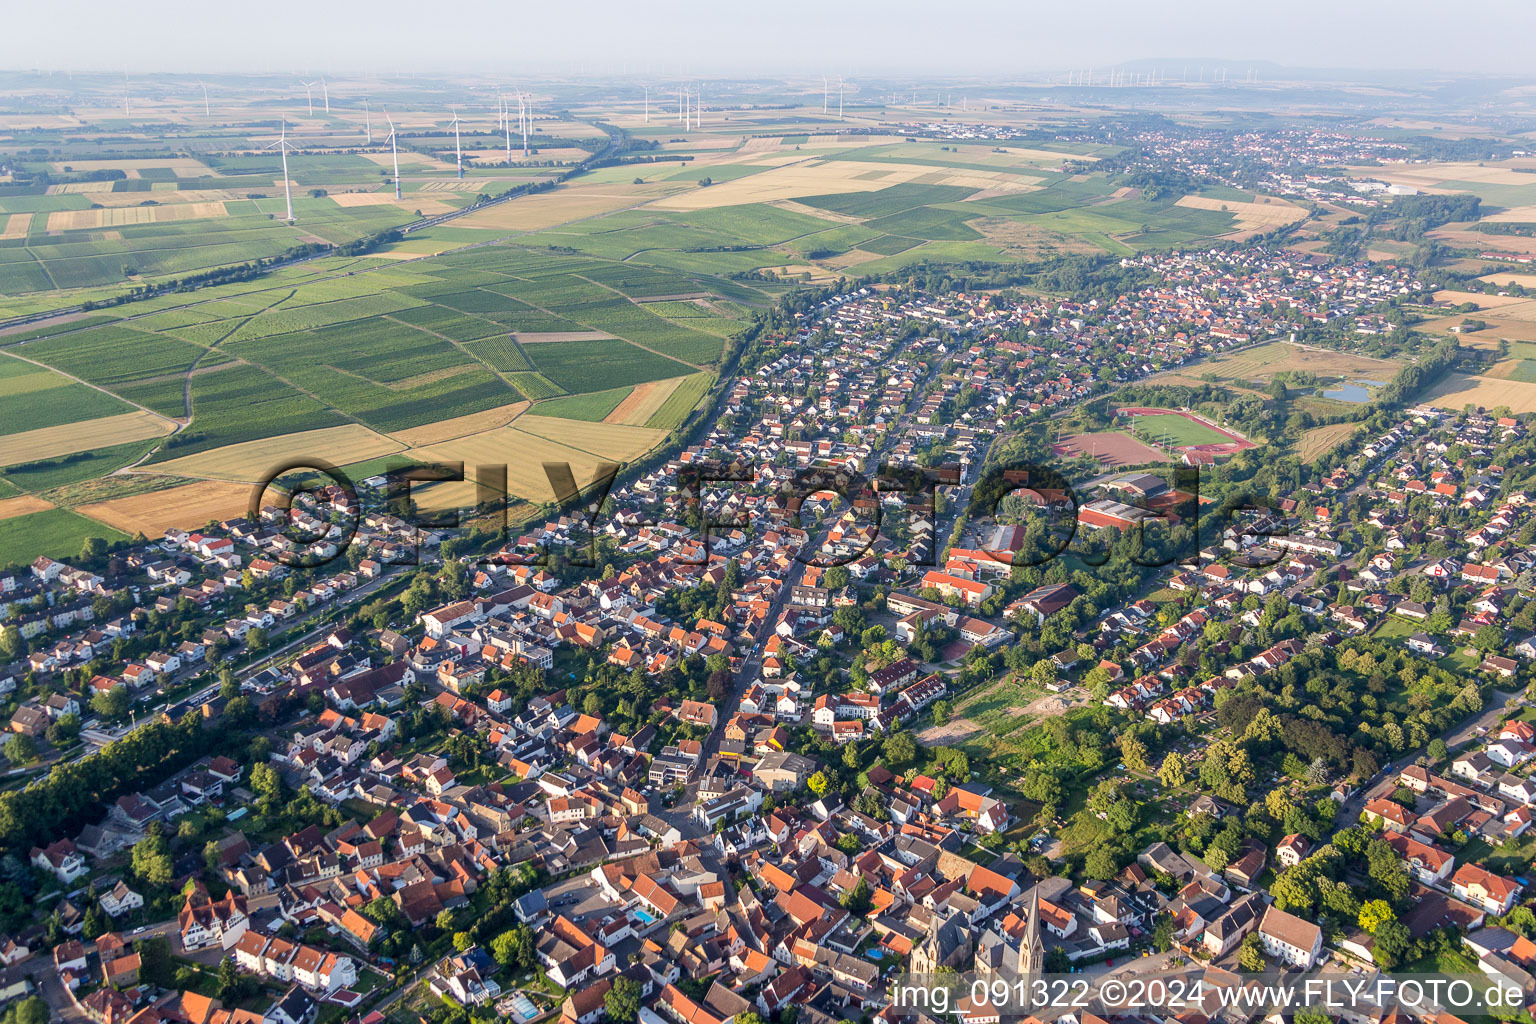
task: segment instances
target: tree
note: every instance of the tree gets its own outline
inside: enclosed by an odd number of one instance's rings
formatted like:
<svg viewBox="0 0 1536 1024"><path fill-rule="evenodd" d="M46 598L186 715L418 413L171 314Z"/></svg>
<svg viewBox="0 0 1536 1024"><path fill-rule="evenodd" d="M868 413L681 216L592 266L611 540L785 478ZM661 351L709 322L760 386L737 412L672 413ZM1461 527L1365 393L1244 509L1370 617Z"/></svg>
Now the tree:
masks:
<svg viewBox="0 0 1536 1024"><path fill-rule="evenodd" d="M948 724L951 712L951 706L949 701L940 699L934 702L931 706L931 711L933 724L940 726Z"/></svg>
<svg viewBox="0 0 1536 1024"><path fill-rule="evenodd" d="M50 1016L49 1007L46 1001L36 996L31 996L7 1009L4 1018L4 1024L48 1024Z"/></svg>
<svg viewBox="0 0 1536 1024"><path fill-rule="evenodd" d="M470 933L466 931L459 931L454 933L452 940L454 949L458 952L462 953L470 948L474 945L474 940Z"/></svg>
<svg viewBox="0 0 1536 1024"><path fill-rule="evenodd" d="M818 770L807 781L807 785L813 794L819 798L824 796L830 787L830 781L822 771Z"/></svg>
<svg viewBox="0 0 1536 1024"><path fill-rule="evenodd" d="M1160 952L1168 950L1173 945L1175 925L1172 916L1166 913L1158 914L1151 935L1151 940L1154 947Z"/></svg>
<svg viewBox="0 0 1536 1024"><path fill-rule="evenodd" d="M152 832L133 846L131 858L132 869L135 875L149 885L160 887L170 884L173 878L173 865L164 836L157 832Z"/></svg>
<svg viewBox="0 0 1536 1024"><path fill-rule="evenodd" d="M1118 859L1113 849L1106 845L1100 844L1090 851L1084 861L1083 869L1085 874L1090 878L1098 880L1107 880L1114 877L1119 871Z"/></svg>
<svg viewBox="0 0 1536 1024"><path fill-rule="evenodd" d="M218 970L218 986L220 999L231 1001L236 999L242 986L241 976L232 958L224 957L220 962Z"/></svg>
<svg viewBox="0 0 1536 1024"><path fill-rule="evenodd" d="M162 987L169 987L173 979L173 967L168 939L164 936L155 936L134 941L134 949L140 958L140 981Z"/></svg>
<svg viewBox="0 0 1536 1024"><path fill-rule="evenodd" d="M438 930L442 932L448 932L454 929L455 921L455 916L452 910L444 908L435 918L435 924Z"/></svg>
<svg viewBox="0 0 1536 1024"><path fill-rule="evenodd" d="M1262 951L1261 941L1257 932L1250 932L1241 942L1238 952L1238 965L1244 972L1255 973L1263 971L1265 967L1265 963Z"/></svg>
<svg viewBox="0 0 1536 1024"><path fill-rule="evenodd" d="M525 969L533 963L535 945L533 933L526 924L520 924L513 929L503 932L491 941L491 953L498 963L518 969Z"/></svg>
<svg viewBox="0 0 1536 1024"><path fill-rule="evenodd" d="M117 720L126 715L131 703L126 686L118 685L104 691L99 691L91 698L90 705L94 712L110 720Z"/></svg>
<svg viewBox="0 0 1536 1024"><path fill-rule="evenodd" d="M31 736L17 733L6 740L4 747L4 754L8 761L15 765L22 765L30 762L37 757L37 746L35 741Z"/></svg>
<svg viewBox="0 0 1536 1024"><path fill-rule="evenodd" d="M1395 920L1395 914L1390 904L1383 900L1377 899L1368 901L1361 907L1358 917L1358 924L1366 932L1374 935L1382 924Z"/></svg>
<svg viewBox="0 0 1536 1024"><path fill-rule="evenodd" d="M1158 771L1159 780L1166 788L1181 788L1187 780L1187 772L1184 760L1177 751L1171 751L1164 759Z"/></svg>
<svg viewBox="0 0 1536 1024"><path fill-rule="evenodd" d="M252 766L249 778L253 792L260 798L276 801L280 797L283 783L279 774L270 764L261 763Z"/></svg>
<svg viewBox="0 0 1536 1024"><path fill-rule="evenodd" d="M840 905L854 915L861 915L868 911L871 904L871 890L867 879L861 875L857 883L851 889L845 889L839 896Z"/></svg>
<svg viewBox="0 0 1536 1024"><path fill-rule="evenodd" d="M1372 947L1373 958L1377 966L1388 972L1402 962L1412 948L1412 939L1408 927L1399 920L1389 920L1380 923L1376 930Z"/></svg>
<svg viewBox="0 0 1536 1024"><path fill-rule="evenodd" d="M639 983L623 975L619 975L605 995L603 1001L604 1009L609 1020L619 1024L627 1024L637 1019L641 996L641 987Z"/></svg>

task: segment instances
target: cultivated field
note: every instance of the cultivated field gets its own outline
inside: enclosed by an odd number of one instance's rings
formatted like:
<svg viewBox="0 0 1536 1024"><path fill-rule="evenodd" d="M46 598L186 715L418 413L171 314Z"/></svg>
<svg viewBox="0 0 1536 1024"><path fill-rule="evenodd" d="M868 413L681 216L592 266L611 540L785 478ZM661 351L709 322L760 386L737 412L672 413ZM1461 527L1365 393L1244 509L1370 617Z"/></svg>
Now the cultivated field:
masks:
<svg viewBox="0 0 1536 1024"><path fill-rule="evenodd" d="M1306 463L1326 454L1360 430L1362 426L1356 423L1338 423L1312 428L1302 434L1297 447L1297 454Z"/></svg>
<svg viewBox="0 0 1536 1024"><path fill-rule="evenodd" d="M646 382L635 386L628 396L603 418L603 422L615 424L644 425L660 410L672 393L685 378L679 377L658 381Z"/></svg>
<svg viewBox="0 0 1536 1024"><path fill-rule="evenodd" d="M52 503L38 497L29 495L0 499L0 520L6 520L29 514L48 510L54 507Z"/></svg>
<svg viewBox="0 0 1536 1024"><path fill-rule="evenodd" d="M65 211L48 214L47 231L90 230L177 221L227 217L228 213L225 203L209 202L145 207L141 206Z"/></svg>
<svg viewBox="0 0 1536 1024"><path fill-rule="evenodd" d="M1536 412L1536 383L1452 373L1441 378L1431 389L1425 400L1430 404L1444 409L1459 410L1469 404L1489 409L1505 406L1513 413Z"/></svg>
<svg viewBox="0 0 1536 1024"><path fill-rule="evenodd" d="M155 464L153 472L196 478L253 483L280 462L299 457L317 457L339 467L402 451L406 445L359 425L348 425L297 432L225 446Z"/></svg>
<svg viewBox="0 0 1536 1024"><path fill-rule="evenodd" d="M168 434L176 425L162 417L141 410L122 414L15 433L0 435L0 466L51 458Z"/></svg>
<svg viewBox="0 0 1536 1024"><path fill-rule="evenodd" d="M571 421L528 414L517 423L519 429L604 458L627 461L638 457L665 439L665 431L643 427L604 422Z"/></svg>
<svg viewBox="0 0 1536 1024"><path fill-rule="evenodd" d="M186 485L77 507L75 511L130 534L141 533L152 539L171 528L191 528L244 515L247 511L252 489L247 485L217 481L200 481Z"/></svg>
<svg viewBox="0 0 1536 1024"><path fill-rule="evenodd" d="M484 431L510 424L530 407L529 402L519 402L502 407L443 420L413 428L394 431L390 436L411 447L425 446Z"/></svg>

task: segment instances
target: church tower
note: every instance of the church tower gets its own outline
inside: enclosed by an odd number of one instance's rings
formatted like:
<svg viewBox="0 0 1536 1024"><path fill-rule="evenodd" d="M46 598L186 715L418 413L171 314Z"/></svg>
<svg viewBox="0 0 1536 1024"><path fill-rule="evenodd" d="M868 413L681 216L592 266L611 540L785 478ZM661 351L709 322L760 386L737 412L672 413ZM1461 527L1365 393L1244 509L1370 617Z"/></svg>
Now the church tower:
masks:
<svg viewBox="0 0 1536 1024"><path fill-rule="evenodd" d="M1019 977L1026 978L1037 976L1044 972L1044 948L1040 933L1040 908L1038 886L1032 888L1029 916L1025 933L1019 946L1016 970Z"/></svg>

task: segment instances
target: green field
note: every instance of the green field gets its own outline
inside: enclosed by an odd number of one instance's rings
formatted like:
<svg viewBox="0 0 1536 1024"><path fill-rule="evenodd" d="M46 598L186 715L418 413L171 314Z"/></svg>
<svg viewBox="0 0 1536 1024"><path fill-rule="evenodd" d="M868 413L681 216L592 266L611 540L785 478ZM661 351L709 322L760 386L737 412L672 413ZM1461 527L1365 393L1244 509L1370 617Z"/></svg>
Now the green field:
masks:
<svg viewBox="0 0 1536 1024"><path fill-rule="evenodd" d="M15 433L130 412L132 407L119 399L22 360L7 357L0 359L0 435Z"/></svg>
<svg viewBox="0 0 1536 1024"><path fill-rule="evenodd" d="M710 374L699 373L691 375L680 382L655 414L647 421L646 426L659 429L674 430L683 423L708 390L711 381Z"/></svg>
<svg viewBox="0 0 1536 1024"><path fill-rule="evenodd" d="M0 521L0 550L5 564L16 566L24 565L42 556L62 559L78 557L87 538L100 537L111 543L128 539L126 534L100 523L64 509L52 509Z"/></svg>
<svg viewBox="0 0 1536 1024"><path fill-rule="evenodd" d="M537 415L593 422L601 421L619 405L634 389L632 385L601 392L555 398L539 404L536 408Z"/></svg>
<svg viewBox="0 0 1536 1024"><path fill-rule="evenodd" d="M1174 414L1157 414L1132 417L1133 434L1141 439L1176 447L1194 445L1217 444L1229 442L1230 438L1190 419Z"/></svg>

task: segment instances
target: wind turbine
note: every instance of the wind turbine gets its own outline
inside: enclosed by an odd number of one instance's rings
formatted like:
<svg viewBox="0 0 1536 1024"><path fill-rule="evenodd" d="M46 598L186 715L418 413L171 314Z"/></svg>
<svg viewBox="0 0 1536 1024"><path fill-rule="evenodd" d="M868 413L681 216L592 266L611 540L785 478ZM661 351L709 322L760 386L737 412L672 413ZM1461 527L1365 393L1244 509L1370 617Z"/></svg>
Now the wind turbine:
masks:
<svg viewBox="0 0 1536 1024"><path fill-rule="evenodd" d="M683 123L686 132L686 122L684 112L684 97L683 88L680 86L678 95L679 99L679 104L678 113L680 122Z"/></svg>
<svg viewBox="0 0 1536 1024"><path fill-rule="evenodd" d="M530 155L528 138L529 128L532 116L531 103L531 95L525 104L523 95L519 93L523 152L525 158Z"/></svg>
<svg viewBox="0 0 1536 1024"><path fill-rule="evenodd" d="M309 116L313 116L312 89L313 82L304 81L302 83L306 89L306 96Z"/></svg>
<svg viewBox="0 0 1536 1024"><path fill-rule="evenodd" d="M844 120L843 110L844 90L844 82L841 74L839 77L839 121Z"/></svg>
<svg viewBox="0 0 1536 1024"><path fill-rule="evenodd" d="M649 124L649 89L647 85L645 88L645 109L644 120L646 124Z"/></svg>
<svg viewBox="0 0 1536 1024"><path fill-rule="evenodd" d="M512 161L512 136L510 114L509 107L504 96L501 97L502 109L502 122L505 133L506 145L506 161L510 165Z"/></svg>
<svg viewBox="0 0 1536 1024"><path fill-rule="evenodd" d="M292 224L295 220L292 203L291 180L289 176L287 157L290 145L286 143L286 119L283 119L280 139L275 143L263 148L267 149L278 148L281 154L283 175L287 208L286 215L286 221Z"/></svg>
<svg viewBox="0 0 1536 1024"><path fill-rule="evenodd" d="M330 114L328 93L328 85L323 77L321 81L324 99L324 106L325 112L328 116Z"/></svg>
<svg viewBox="0 0 1536 1024"><path fill-rule="evenodd" d="M453 113L452 125L455 133L457 173L457 177L462 180L463 174L462 151L460 141L460 131L459 126L460 122L455 109Z"/></svg>
<svg viewBox="0 0 1536 1024"><path fill-rule="evenodd" d="M205 117L211 116L210 111L208 95L205 83L200 83L202 89L205 106Z"/></svg>
<svg viewBox="0 0 1536 1024"><path fill-rule="evenodd" d="M398 154L396 134L396 130L386 108L386 117L390 128L389 139L392 149L394 173L395 194L397 201L402 200L398 162Z"/></svg>
<svg viewBox="0 0 1536 1024"><path fill-rule="evenodd" d="M366 140L365 144L371 146L372 142L371 125L371 115L368 98L364 97L365 115L365 124Z"/></svg>
<svg viewBox="0 0 1536 1024"><path fill-rule="evenodd" d="M823 76L823 113L825 116L828 112L829 98L829 83L826 76Z"/></svg>

